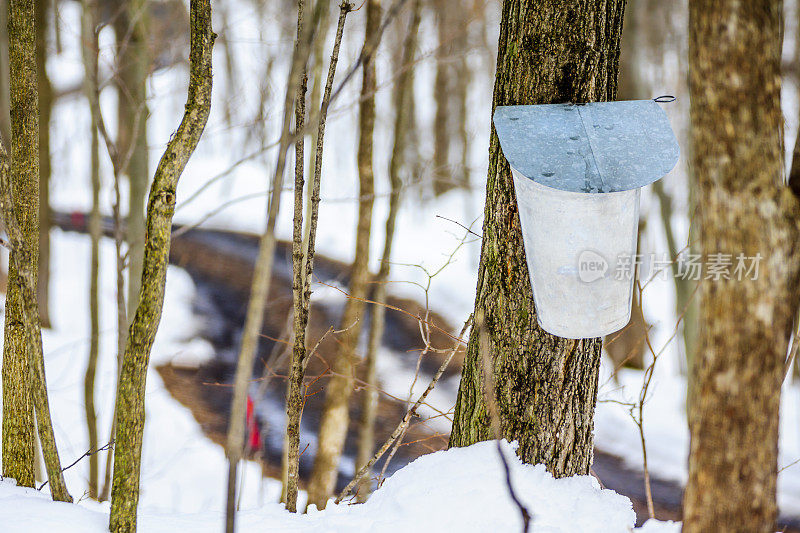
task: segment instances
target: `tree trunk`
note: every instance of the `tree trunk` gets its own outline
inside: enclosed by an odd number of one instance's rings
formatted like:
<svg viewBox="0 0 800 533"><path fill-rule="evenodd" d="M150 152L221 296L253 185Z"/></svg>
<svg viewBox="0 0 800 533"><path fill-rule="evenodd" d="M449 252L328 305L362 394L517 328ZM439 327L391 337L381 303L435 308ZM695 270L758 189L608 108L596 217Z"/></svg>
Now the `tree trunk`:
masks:
<svg viewBox="0 0 800 533"><path fill-rule="evenodd" d="M115 446L110 527L111 532L131 532L136 530L136 515L138 502L142 444L145 414L144 403L146 374L150 352L160 320L163 303L175 200L175 191L181 174L198 143L210 113L212 82L211 60L213 43L215 36L211 29L211 6L209 0L190 0L190 73L187 102L182 122L170 140L156 170L148 201L147 236L145 241L141 296L130 328L120 375L116 412L117 424Z"/></svg>
<svg viewBox="0 0 800 533"><path fill-rule="evenodd" d="M402 58L400 65L401 73L398 77L394 101L395 116L394 125L394 145L390 161L389 172L391 187L389 210L386 221L384 246L380 269L374 281L375 290L373 295L372 318L369 332L365 359L366 367L366 386L362 394L362 402L356 462L356 470L363 468L373 456L375 441L374 432L378 403L377 358L384 332L385 322L387 288L396 220L401 201L402 181L400 174L405 164L406 141L408 137L408 116L404 110L410 98L413 87L413 64L417 47L417 37L421 16L421 0L412 0L412 12L407 33L404 40ZM371 491L372 481L367 470L359 486L358 497L360 501L365 501Z"/></svg>
<svg viewBox="0 0 800 533"><path fill-rule="evenodd" d="M303 198L305 182L304 166L305 150L305 134L300 134L295 143L295 163L292 262L292 296L293 300L292 323L292 356L291 373L287 387L287 429L282 464L286 464L286 506L289 511L296 512L297 488L296 484L297 472L293 470L295 464L299 465L299 458L295 454L295 440L299 445L299 417L302 401L297 405L300 394L300 386L303 381L306 350L306 330L308 321L310 292L306 295L306 276L305 260L306 254L303 249ZM303 67L295 101L295 132L302 132L305 127L307 81L307 63ZM302 30L302 16L298 16L298 40ZM289 479L291 475L294 482L290 489ZM299 8L301 14L303 0L299 0ZM290 404L298 410L290 409ZM296 420L298 424L288 423Z"/></svg>
<svg viewBox="0 0 800 533"><path fill-rule="evenodd" d="M49 314L50 243L49 234L51 225L50 220L49 189L51 170L50 147L50 123L53 100L53 92L46 69L47 51L47 33L49 17L52 0L36 0L35 10L36 44L36 68L37 74L40 121L39 136L39 254L37 288L37 296L41 326L49 329L51 323Z"/></svg>
<svg viewBox="0 0 800 533"><path fill-rule="evenodd" d="M450 164L451 126L451 115L450 108L452 83L461 83L466 80L455 80L452 66L452 30L450 21L452 16L449 12L448 0L437 0L434 4L437 31L438 45L436 52L436 74L434 82L434 96L436 107L433 129L434 136L433 173L433 190L435 195L440 195L452 189L455 185L456 181L453 176Z"/></svg>
<svg viewBox="0 0 800 533"><path fill-rule="evenodd" d="M701 282L699 343L692 370L695 378L689 412L691 439L688 483L684 494L684 531L775 532L780 390L784 375L787 348L798 299L798 248L800 205L783 181L781 90L782 3L769 1L699 0L690 2L689 43L692 145L699 211L699 245L708 266L719 261L713 254L731 254L730 279L705 279ZM735 275L739 255L758 258L758 274Z"/></svg>
<svg viewBox="0 0 800 533"><path fill-rule="evenodd" d="M327 80L323 76L323 70L325 62L325 56L324 49L327 42L327 36L329 28L330 9L322 9L319 25L318 34L313 44L313 58L310 78L312 84L310 94L310 105L312 110L317 110L321 109L323 94L323 88ZM311 202L312 195L311 190L312 185L310 183L306 185L307 191L305 203L305 220L310 220L312 207ZM304 230L302 248L304 257L307 256L310 225L306 223ZM318 130L312 128L310 146L315 149L317 145Z"/></svg>
<svg viewBox="0 0 800 533"><path fill-rule="evenodd" d="M30 261L29 267L36 271L38 259L38 204L39 182L38 151L38 100L36 94L34 9L33 0L11 0L8 5L8 26L11 93L11 129L10 178L17 223L21 229L23 240L20 247L12 252ZM2 372L3 388L3 424L2 433L3 475L14 478L20 486L32 487L34 482L34 408L31 395L30 382L32 356L26 336L31 325L25 323L22 295L15 260L10 258L7 288Z"/></svg>
<svg viewBox="0 0 800 533"><path fill-rule="evenodd" d="M353 391L356 362L356 350L360 334L369 273L368 268L372 211L374 199L373 141L375 115L374 96L376 88L374 57L375 47L374 37L378 31L381 18L380 0L367 0L365 42L363 52L363 76L359 109L360 121L360 133L357 159L359 175L359 207L355 255L350 278L350 295L345 304L341 327L346 330L341 336L340 346L332 365L332 376L326 388L326 396L320 423L317 452L308 489L309 503L316 504L318 509L325 509L328 497L333 493L338 473L338 467L349 425L349 401Z"/></svg>
<svg viewBox="0 0 800 533"><path fill-rule="evenodd" d="M542 463L557 477L588 473L592 458L593 413L596 400L601 343L599 339L570 340L556 337L541 330L537 324L510 169L493 132L491 138L483 239L475 309L476 316L483 312L494 373L496 399L503 437L520 442L518 454L527 463ZM493 105L558 103L614 100L615 95L624 0L589 0L567 2L560 0L506 0L503 4ZM471 333L454 416L450 446L465 446L494 437L483 391L484 380L478 334Z"/></svg>
<svg viewBox="0 0 800 533"><path fill-rule="evenodd" d="M245 435L245 410L248 385L252 377L253 363L258 346L271 280L275 246L275 226L279 210L287 150L290 144L290 127L294 101L300 86L305 83L305 72L318 14L324 2L320 0L315 5L310 24L304 24L304 0L300 0L298 4L297 33L283 105L283 114L276 166L272 179L266 226L260 240L247 312L237 364L226 445L226 453L229 461L226 518L226 531L233 531L235 519L235 488L238 464L243 452Z"/></svg>
<svg viewBox="0 0 800 533"><path fill-rule="evenodd" d="M126 233L128 245L128 317L131 321L137 306L141 284L145 229L144 207L149 179L148 169L146 84L150 66L150 51L148 46L149 16L147 0L124 0L118 15L113 19L117 45L118 117L117 148L123 158L130 157L126 170L129 186L129 201Z"/></svg>
<svg viewBox="0 0 800 533"><path fill-rule="evenodd" d="M8 24L8 14L9 0L0 0L0 134L2 134L2 138L10 141L11 135L10 110L10 82Z"/></svg>
<svg viewBox="0 0 800 533"><path fill-rule="evenodd" d="M98 450L97 416L95 406L95 380L99 346L99 248L101 235L100 188L98 120L95 107L92 103L96 96L97 89L95 85L98 73L98 37L96 31L97 4L95 0L84 0L82 4L81 35L83 44L84 78L84 89L89 104L91 120L90 162L91 166L92 206L89 221L89 230L91 241L89 308L90 320L90 339L88 359L84 380L84 401L90 450ZM93 453L89 458L89 497L95 499L99 498L99 470L98 453Z"/></svg>
<svg viewBox="0 0 800 533"><path fill-rule="evenodd" d="M471 111L469 104L469 91L472 86L473 78L472 71L469 64L469 27L474 15L473 11L465 9L458 9L458 24L454 43L457 55L454 68L455 97L454 102L455 109L453 113L457 120L456 128L459 137L460 159L457 171L452 173L452 180L459 186L465 189L470 189L470 174L469 163L471 151L470 133L468 121Z"/></svg>
<svg viewBox="0 0 800 533"><path fill-rule="evenodd" d="M7 299L3 370L3 410L4 466L7 472L14 470L22 476L21 485L33 484L35 443L33 436L33 406L53 500L72 501L64 483L50 416L36 294L38 253L39 124L37 86L35 62L35 12L33 0L12 0L9 5L9 31L11 79L11 120L12 132L10 161L4 149L0 150L3 216L11 245ZM6 444L12 445L8 453L11 464L6 463ZM17 414L19 419L6 421ZM12 387L7 396L7 385Z"/></svg>
<svg viewBox="0 0 800 533"><path fill-rule="evenodd" d="M309 354L306 349L306 336L309 317L310 289L310 281L312 275L319 207L323 149L326 120L346 17L353 6L347 2L341 2L334 43L320 109L318 127L315 134L313 179L309 189L309 213L305 238L296 233L302 229L302 224L298 225L297 220L302 214L296 198L295 211L294 245L297 245L298 238L303 238L299 245L299 257L293 249L294 273L294 284L299 284L299 289L293 286L293 295L295 302L294 340L292 350L291 371L287 393L287 418L283 472L286 476L284 494L287 511L296 512L297 504L300 450L299 449L299 435L302 412L305 399L302 388Z"/></svg>

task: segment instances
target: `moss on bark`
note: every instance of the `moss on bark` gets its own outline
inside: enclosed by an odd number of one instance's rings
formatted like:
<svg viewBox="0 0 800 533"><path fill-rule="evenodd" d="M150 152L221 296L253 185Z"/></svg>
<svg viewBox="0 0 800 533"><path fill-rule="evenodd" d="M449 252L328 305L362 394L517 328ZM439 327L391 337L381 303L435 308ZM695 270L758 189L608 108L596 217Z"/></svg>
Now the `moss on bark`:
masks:
<svg viewBox="0 0 800 533"><path fill-rule="evenodd" d="M588 473L592 458L592 437L601 344L600 339L567 340L545 333L537 324L511 173L494 132L491 136L482 249L475 309L476 316L483 313L495 380L495 397L501 421L502 436L520 443L518 454L527 463L544 463L556 477ZM614 100L616 92L624 0L507 0L503 2L493 106ZM470 338L455 411L450 446L465 446L494 437L483 393L483 377L478 328L474 328Z"/></svg>
<svg viewBox="0 0 800 533"><path fill-rule="evenodd" d="M117 422L110 522L110 530L116 532L136 531L136 514L138 503L142 445L145 414L145 381L150 352L160 320L163 304L175 201L175 192L180 176L199 141L210 113L212 82L211 56L215 35L211 29L211 0L190 0L191 25L190 76L187 101L182 122L168 144L157 168L149 194L141 290L135 315L130 327L121 369L116 410Z"/></svg>
<svg viewBox="0 0 800 533"><path fill-rule="evenodd" d="M9 40L11 119L12 134L9 165L11 191L17 222L22 234L22 243L12 253L20 256L29 267L36 271L38 260L38 196L39 192L38 137L38 103L36 86L34 8L34 0L11 0L8 5L8 30ZM15 262L12 257L9 266L8 288L6 298L5 331L2 372L3 386L3 475L15 478L20 485L31 487L34 481L34 410L30 385L30 346L26 338L28 326L25 322L21 287Z"/></svg>

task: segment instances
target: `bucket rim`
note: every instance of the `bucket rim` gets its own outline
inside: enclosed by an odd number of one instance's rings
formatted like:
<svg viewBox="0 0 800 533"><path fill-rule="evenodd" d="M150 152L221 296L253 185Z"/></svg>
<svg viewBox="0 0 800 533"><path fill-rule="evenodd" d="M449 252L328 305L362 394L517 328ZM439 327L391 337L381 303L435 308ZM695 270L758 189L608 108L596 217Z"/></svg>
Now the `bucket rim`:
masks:
<svg viewBox="0 0 800 533"><path fill-rule="evenodd" d="M493 122L503 153L509 164L519 175L544 186L562 191L584 194L605 194L621 192L643 187L661 178L672 170L679 160L680 150L667 116L659 104L652 100L631 100L627 101L496 106L493 116Z"/></svg>

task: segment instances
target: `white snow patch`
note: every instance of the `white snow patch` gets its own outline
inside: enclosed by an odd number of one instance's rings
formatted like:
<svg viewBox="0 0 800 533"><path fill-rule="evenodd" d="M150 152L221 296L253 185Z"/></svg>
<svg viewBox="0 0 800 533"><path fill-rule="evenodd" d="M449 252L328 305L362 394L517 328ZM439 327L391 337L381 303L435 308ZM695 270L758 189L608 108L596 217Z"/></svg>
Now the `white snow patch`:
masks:
<svg viewBox="0 0 800 533"><path fill-rule="evenodd" d="M522 522L519 512L510 497L495 440L422 456L393 475L366 503L358 505L330 503L324 512L312 508L307 515L287 513L279 504L269 504L240 513L236 521L242 531L356 532L458 531L463 533L493 531L520 531ZM513 445L503 441L501 446L510 466L511 478L516 492L533 517L533 530L539 533L627 533L633 531L666 533L676 531L677 525L652 521L639 531L632 528L636 519L629 499L601 487L590 475L555 480L542 465L524 465L515 454ZM53 502L44 494L31 489L19 488L11 481L0 482L0 522L5 532L102 532L107 528L107 508L96 504L73 505ZM181 514L164 514L141 509L139 516L139 531L150 533L180 531L215 532L223 528L223 514L218 511Z"/></svg>

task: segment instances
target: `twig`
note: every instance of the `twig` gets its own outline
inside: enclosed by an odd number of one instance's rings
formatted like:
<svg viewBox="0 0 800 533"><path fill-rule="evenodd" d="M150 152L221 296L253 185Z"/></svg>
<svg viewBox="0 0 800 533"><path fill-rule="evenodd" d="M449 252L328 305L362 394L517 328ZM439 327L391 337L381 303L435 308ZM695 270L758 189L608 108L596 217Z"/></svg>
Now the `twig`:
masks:
<svg viewBox="0 0 800 533"><path fill-rule="evenodd" d="M412 407L408 409L404 417L389 438L373 456L356 474L350 482L340 493L336 498L335 503L340 503L352 490L359 482L362 478L400 436L406 429L411 419L433 389L446 369L459 347L464 342L460 339L472 323L473 319L471 315L465 323L457 339L458 339L441 365L426 389L417 400Z"/></svg>
<svg viewBox="0 0 800 533"><path fill-rule="evenodd" d="M453 340L456 341L462 342L462 339L450 333L429 320L422 319L418 316L404 309L387 303L379 302L366 298L359 298L351 295L344 290L334 285L317 280L317 283L336 290L343 294L346 298L359 300L365 303L378 305L382 305L388 309L394 310L406 315L416 320L421 321Z"/></svg>
<svg viewBox="0 0 800 533"><path fill-rule="evenodd" d="M472 234L481 239L484 238L479 234L475 232L468 227L464 225L459 222L443 216L437 214L436 217L453 223L459 226L464 229L469 233Z"/></svg>
<svg viewBox="0 0 800 533"><path fill-rule="evenodd" d="M331 96L331 100L335 100L340 93L364 62L365 58L372 59L372 51L376 50L385 30L394 18L399 12L406 0L396 0L388 9L387 14L377 32L364 44L356 61L351 67L340 84Z"/></svg>
<svg viewBox="0 0 800 533"><path fill-rule="evenodd" d="M185 206L194 200L211 185L229 175L239 166L258 157L269 149L278 146L288 146L293 143L299 138L305 135L305 128L297 129L294 133L288 132L282 133L280 138L242 157L230 167L208 180L181 204ZM365 44L358 58L348 71L344 79L332 94L327 105L332 104L337 98L363 64L364 54L364 48L371 46L374 50L380 41L386 28L396 16L406 0L395 0L394 4L390 7L384 20L379 30L370 42ZM312 113L308 118L307 124L318 123L322 110Z"/></svg>
<svg viewBox="0 0 800 533"><path fill-rule="evenodd" d="M96 449L90 449L88 450L69 465L61 469L61 473L71 468L79 463L83 458L89 457L98 453L105 450L111 449L113 446L113 439L104 445ZM49 483L49 478L39 486L37 490L40 491Z"/></svg>

